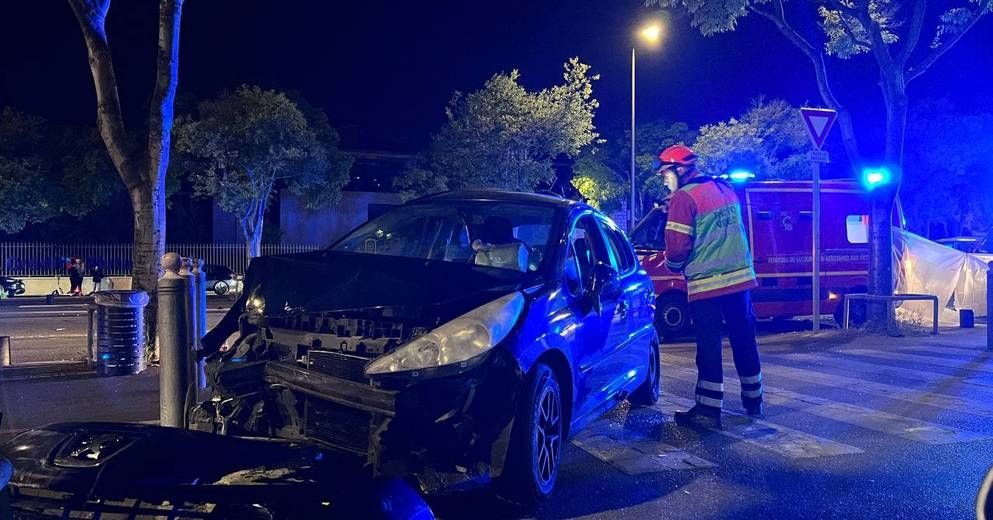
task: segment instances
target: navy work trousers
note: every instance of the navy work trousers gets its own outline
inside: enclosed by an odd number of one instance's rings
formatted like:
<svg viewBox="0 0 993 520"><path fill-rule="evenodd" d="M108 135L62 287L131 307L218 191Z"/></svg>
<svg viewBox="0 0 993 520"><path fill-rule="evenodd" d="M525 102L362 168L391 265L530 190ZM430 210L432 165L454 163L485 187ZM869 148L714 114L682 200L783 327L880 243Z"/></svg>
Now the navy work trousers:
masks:
<svg viewBox="0 0 993 520"><path fill-rule="evenodd" d="M762 377L755 333L755 316L748 290L692 302L689 305L696 334L697 349L696 362L698 373L696 400L698 404L720 409L723 403L722 322L726 322L735 366L741 382L743 404L747 409L762 403Z"/></svg>

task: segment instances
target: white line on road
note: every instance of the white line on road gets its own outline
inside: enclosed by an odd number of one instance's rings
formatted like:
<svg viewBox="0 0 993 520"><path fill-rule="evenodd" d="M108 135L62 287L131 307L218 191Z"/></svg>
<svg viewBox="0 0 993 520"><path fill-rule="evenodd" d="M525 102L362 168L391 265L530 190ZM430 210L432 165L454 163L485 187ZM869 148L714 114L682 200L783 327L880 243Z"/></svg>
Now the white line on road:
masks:
<svg viewBox="0 0 993 520"><path fill-rule="evenodd" d="M867 408L799 393L781 388L764 385L765 399L767 403L785 406L806 413L867 429L927 444L945 444L983 440L991 437L949 426L941 425L880 410ZM677 371L678 375L671 376L692 384L696 382L696 372L689 369L670 367L670 371ZM726 378L726 397L740 393L740 385L734 379ZM779 415L777 419L781 420L783 416Z"/></svg>
<svg viewBox="0 0 993 520"><path fill-rule="evenodd" d="M924 390L910 389L906 387L883 383L858 377L853 377L774 363L771 359L763 359L763 372L766 377L771 375L834 388L844 388L848 391L907 402L916 405L931 406L962 413L984 416L993 416L993 395L970 387L970 399ZM693 367L694 360L671 355L663 359L663 377L670 362L678 360L686 367ZM733 365L729 362L724 365L725 374L735 374ZM931 381L947 391L947 380ZM848 373L852 371L841 369Z"/></svg>
<svg viewBox="0 0 993 520"><path fill-rule="evenodd" d="M752 419L733 412L725 412L725 429L717 431L722 435L791 459L846 455L865 453L860 448L789 428L762 420ZM687 410L695 404L693 400L674 396L667 396L653 407L661 410L668 414L675 409Z"/></svg>
<svg viewBox="0 0 993 520"><path fill-rule="evenodd" d="M22 340L45 339L53 339L76 338L86 338L88 334L64 334L60 335L41 335L19 336L12 336L11 339L14 340Z"/></svg>

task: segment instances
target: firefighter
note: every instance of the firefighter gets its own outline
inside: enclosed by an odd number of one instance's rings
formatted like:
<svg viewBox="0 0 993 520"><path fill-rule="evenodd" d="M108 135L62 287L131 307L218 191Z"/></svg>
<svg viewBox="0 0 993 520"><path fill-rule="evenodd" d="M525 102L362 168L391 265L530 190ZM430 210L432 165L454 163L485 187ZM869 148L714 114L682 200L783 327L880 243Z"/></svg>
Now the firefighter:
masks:
<svg viewBox="0 0 993 520"><path fill-rule="evenodd" d="M696 404L688 412L675 412L675 423L694 428L722 428L721 415L724 394L722 363L722 321L727 324L734 363L740 378L742 391L741 398L748 415L758 417L763 416L762 379L755 335L755 318L750 297L750 289L756 286L756 278L744 228L740 203L732 187L724 181L700 173L696 166L697 156L688 146L676 145L661 151L659 174L666 176L667 183L677 186L669 202L668 220L665 228L666 264L671 271L684 273L687 280L689 309L696 333L697 348L696 361L698 377L695 393Z"/></svg>

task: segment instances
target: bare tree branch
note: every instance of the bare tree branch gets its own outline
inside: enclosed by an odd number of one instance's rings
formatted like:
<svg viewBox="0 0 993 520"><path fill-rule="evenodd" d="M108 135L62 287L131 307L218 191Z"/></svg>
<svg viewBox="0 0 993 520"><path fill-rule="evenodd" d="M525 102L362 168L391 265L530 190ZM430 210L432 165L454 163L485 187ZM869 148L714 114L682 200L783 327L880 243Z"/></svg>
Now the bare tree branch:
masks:
<svg viewBox="0 0 993 520"><path fill-rule="evenodd" d="M907 62L918 44L923 25L924 17L926 10L927 0L915 0L911 17L910 26L905 43L897 57L897 61L900 67L905 67Z"/></svg>
<svg viewBox="0 0 993 520"><path fill-rule="evenodd" d="M963 35L967 33L978 21L984 15L981 7L975 10L971 19L960 31L931 51L921 62L907 70L906 77L906 81L908 84L928 70L939 58L959 41Z"/></svg>

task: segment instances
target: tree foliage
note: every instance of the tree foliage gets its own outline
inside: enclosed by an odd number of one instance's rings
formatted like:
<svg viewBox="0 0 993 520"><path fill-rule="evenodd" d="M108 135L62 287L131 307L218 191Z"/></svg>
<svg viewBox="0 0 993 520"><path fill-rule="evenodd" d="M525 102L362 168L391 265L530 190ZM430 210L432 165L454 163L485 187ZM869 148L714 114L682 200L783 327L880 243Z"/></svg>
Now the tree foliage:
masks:
<svg viewBox="0 0 993 520"><path fill-rule="evenodd" d="M700 157L700 168L705 173L716 176L728 173L736 169L743 169L753 172L758 179L789 180L809 178L810 170L806 154L812 147L798 108L791 106L783 100L765 101L758 98L741 117L701 127L693 147Z"/></svg>
<svg viewBox="0 0 993 520"><path fill-rule="evenodd" d="M0 230L15 234L29 224L40 222L63 214L80 217L109 202L112 195L119 187L112 164L96 133L92 128L78 127L52 127L45 119L7 107L0 110L0 191L5 202L0 207Z"/></svg>
<svg viewBox="0 0 993 520"><path fill-rule="evenodd" d="M447 123L433 138L428 153L396 181L396 186L406 197L440 191L476 188L497 188L522 191L532 191L543 185L550 185L554 179L553 161L561 155L577 156L582 148L594 142L598 136L592 120L599 102L593 97L593 82L599 78L590 72L590 67L573 57L564 66L563 83L540 91L529 91L521 84L519 71L491 76L482 89L466 94L455 92L446 109Z"/></svg>
<svg viewBox="0 0 993 520"><path fill-rule="evenodd" d="M222 209L235 215L240 221L249 257L259 256L265 211L278 185L283 185L302 198L307 207L314 208L332 205L340 199L341 190L348 180L352 158L338 149L339 138L325 118L312 115L312 121L284 93L253 86L242 86L213 100L200 102L196 118L185 116L177 121L177 150L184 155L184 164L197 196L212 197Z"/></svg>
<svg viewBox="0 0 993 520"><path fill-rule="evenodd" d="M582 153L573 164L571 183L590 205L607 213L613 212L621 208L621 204L628 192L629 186L623 177L613 170L604 162L603 154L590 150Z"/></svg>

